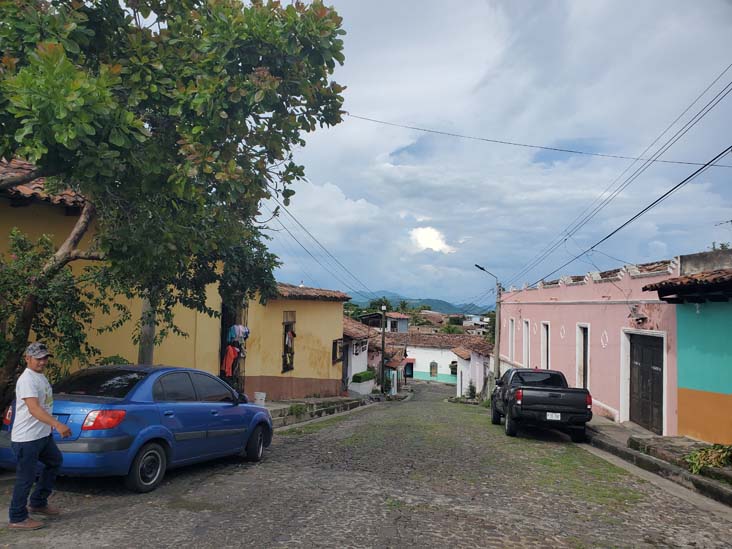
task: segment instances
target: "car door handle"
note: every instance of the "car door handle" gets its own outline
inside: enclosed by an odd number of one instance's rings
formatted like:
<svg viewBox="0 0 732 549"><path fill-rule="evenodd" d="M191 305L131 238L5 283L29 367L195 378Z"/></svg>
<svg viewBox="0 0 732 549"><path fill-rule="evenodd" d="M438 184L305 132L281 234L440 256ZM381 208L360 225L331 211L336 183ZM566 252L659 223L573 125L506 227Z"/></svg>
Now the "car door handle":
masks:
<svg viewBox="0 0 732 549"><path fill-rule="evenodd" d="M167 417L172 417L174 416L174 412L172 411L165 411L164 410L163 415Z"/></svg>
<svg viewBox="0 0 732 549"><path fill-rule="evenodd" d="M216 410L211 410L210 413L215 416L218 415L218 411Z"/></svg>

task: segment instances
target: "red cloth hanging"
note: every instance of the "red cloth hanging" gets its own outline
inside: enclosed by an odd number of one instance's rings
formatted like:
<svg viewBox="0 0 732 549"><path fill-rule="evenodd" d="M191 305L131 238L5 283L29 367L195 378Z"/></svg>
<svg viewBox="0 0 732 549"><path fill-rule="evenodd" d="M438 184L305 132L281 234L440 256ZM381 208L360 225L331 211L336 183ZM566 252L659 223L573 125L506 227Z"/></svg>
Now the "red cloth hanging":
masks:
<svg viewBox="0 0 732 549"><path fill-rule="evenodd" d="M226 349L225 355L223 360L221 369L227 377L231 377L233 373L233 368L234 362L238 359L239 355L239 349L238 349L232 345L228 345Z"/></svg>

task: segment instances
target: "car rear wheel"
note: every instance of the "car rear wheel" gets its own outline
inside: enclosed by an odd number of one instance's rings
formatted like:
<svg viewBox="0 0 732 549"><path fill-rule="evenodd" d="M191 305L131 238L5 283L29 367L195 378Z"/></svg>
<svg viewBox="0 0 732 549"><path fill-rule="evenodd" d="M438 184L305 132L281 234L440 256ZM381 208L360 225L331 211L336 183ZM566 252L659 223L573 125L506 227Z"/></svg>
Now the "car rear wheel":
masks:
<svg viewBox="0 0 732 549"><path fill-rule="evenodd" d="M517 428L515 420L511 419L510 412L507 412L505 416L505 434L508 436L515 437L517 434Z"/></svg>
<svg viewBox="0 0 732 549"><path fill-rule="evenodd" d="M264 439L265 437L263 425L258 425L252 433L246 445L246 459L249 461L258 462L262 460L264 449Z"/></svg>
<svg viewBox="0 0 732 549"><path fill-rule="evenodd" d="M586 430L584 426L580 428L573 429L569 432L571 440L576 443L586 442Z"/></svg>
<svg viewBox="0 0 732 549"><path fill-rule="evenodd" d="M144 493L152 491L161 483L165 473L167 465L167 456L164 448L159 443L148 443L143 446L136 455L126 479L126 484L129 489L140 493Z"/></svg>
<svg viewBox="0 0 732 549"><path fill-rule="evenodd" d="M494 425L499 425L501 417L500 413L496 409L494 400L492 398L491 405L491 423Z"/></svg>

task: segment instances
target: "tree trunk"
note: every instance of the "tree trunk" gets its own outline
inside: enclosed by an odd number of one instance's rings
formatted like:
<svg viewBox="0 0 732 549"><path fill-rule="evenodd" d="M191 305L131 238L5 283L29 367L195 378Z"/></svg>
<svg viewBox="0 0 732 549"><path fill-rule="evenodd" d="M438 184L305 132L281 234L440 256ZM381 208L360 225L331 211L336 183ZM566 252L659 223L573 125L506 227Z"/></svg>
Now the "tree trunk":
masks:
<svg viewBox="0 0 732 549"><path fill-rule="evenodd" d="M156 326L155 312L150 300L146 298L143 301L142 306L140 336L138 351L138 364L145 365L153 365L154 345Z"/></svg>
<svg viewBox="0 0 732 549"><path fill-rule="evenodd" d="M0 413L12 401L14 393L15 383L21 372L20 363L23 353L26 348L35 317L38 311L38 291L64 267L70 262L81 257L77 248L81 240L86 233L96 213L94 205L87 201L80 216L70 234L57 251L44 266L39 276L32 291L26 296L21 313L12 333L11 350L7 356L0 372ZM102 259L101 255L84 254L84 259Z"/></svg>

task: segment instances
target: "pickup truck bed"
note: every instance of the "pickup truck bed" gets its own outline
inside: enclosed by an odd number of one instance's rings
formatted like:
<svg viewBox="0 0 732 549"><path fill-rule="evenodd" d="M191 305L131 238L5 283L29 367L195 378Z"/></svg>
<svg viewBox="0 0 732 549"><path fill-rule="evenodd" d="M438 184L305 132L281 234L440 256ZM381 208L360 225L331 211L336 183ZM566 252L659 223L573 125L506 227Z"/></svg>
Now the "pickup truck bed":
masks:
<svg viewBox="0 0 732 549"><path fill-rule="evenodd" d="M509 371L499 380L492 396L491 408L493 424L499 424L501 417L505 417L505 429L507 435L514 437L520 424L529 424L559 429L568 432L574 441L582 441L585 437L585 425L592 417L591 407L592 399L586 388L569 388L563 374L559 371L526 369L514 369Z"/></svg>

